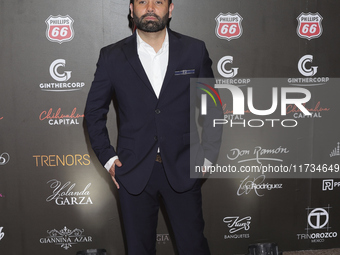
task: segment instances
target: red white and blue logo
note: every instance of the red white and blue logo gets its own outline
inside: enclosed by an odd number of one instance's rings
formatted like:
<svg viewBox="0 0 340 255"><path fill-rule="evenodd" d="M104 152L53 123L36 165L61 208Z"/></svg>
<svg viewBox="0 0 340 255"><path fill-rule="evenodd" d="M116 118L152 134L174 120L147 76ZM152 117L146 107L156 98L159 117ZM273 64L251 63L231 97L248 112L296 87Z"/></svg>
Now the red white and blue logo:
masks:
<svg viewBox="0 0 340 255"><path fill-rule="evenodd" d="M70 41L73 39L74 35L73 25L74 21L69 15L64 16L58 15L59 16L54 16L51 15L46 19L45 23L47 24L46 35L47 39L52 42L58 42L59 44Z"/></svg>
<svg viewBox="0 0 340 255"><path fill-rule="evenodd" d="M217 24L216 25L216 36L221 39L225 39L229 41L233 39L237 39L238 38L242 35L243 31L241 23L243 19L238 13L233 14L228 12L227 14L220 13L215 19Z"/></svg>
<svg viewBox="0 0 340 255"><path fill-rule="evenodd" d="M323 18L318 12L316 13L312 13L308 12L310 13L302 13L297 17L298 23L297 30L297 34L299 37L304 38L309 40L320 37L321 36L323 31L321 21L322 23Z"/></svg>

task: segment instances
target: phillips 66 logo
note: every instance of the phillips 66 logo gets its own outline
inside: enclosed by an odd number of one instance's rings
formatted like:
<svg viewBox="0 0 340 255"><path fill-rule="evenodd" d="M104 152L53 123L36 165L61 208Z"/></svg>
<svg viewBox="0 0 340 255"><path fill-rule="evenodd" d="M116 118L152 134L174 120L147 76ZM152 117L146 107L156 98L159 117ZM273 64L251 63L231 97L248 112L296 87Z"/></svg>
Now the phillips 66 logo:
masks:
<svg viewBox="0 0 340 255"><path fill-rule="evenodd" d="M319 13L315 13L315 14L308 12L310 13L301 13L297 18L298 22L297 33L299 37L308 39L309 40L320 37L322 33L322 27L321 22L323 18Z"/></svg>
<svg viewBox="0 0 340 255"><path fill-rule="evenodd" d="M243 19L238 13L232 14L228 12L227 14L220 13L215 19L217 23L216 26L216 31L215 31L218 38L223 39L230 41L230 40L239 38L242 34L242 29L241 22Z"/></svg>
<svg viewBox="0 0 340 255"><path fill-rule="evenodd" d="M72 40L74 36L73 25L74 20L68 15L64 16L59 15L57 16L52 16L51 14L45 22L47 25L46 36L49 41L53 42L57 42L60 44L64 42L67 42Z"/></svg>

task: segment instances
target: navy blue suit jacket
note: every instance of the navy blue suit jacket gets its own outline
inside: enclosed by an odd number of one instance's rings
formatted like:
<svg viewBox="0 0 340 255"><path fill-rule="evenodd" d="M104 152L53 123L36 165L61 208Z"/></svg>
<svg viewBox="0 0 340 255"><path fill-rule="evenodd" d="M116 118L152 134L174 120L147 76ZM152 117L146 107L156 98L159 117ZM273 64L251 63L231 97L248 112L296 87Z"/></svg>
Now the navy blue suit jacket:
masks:
<svg viewBox="0 0 340 255"><path fill-rule="evenodd" d="M190 178L189 165L190 147L198 159L197 164L202 165L204 157L214 163L217 157L220 141L220 132L213 131L204 135L207 139L205 144L200 144L198 133L190 122L190 78L207 77L213 77L210 58L203 42L174 32L168 29L169 37L169 61L167 70L160 94L157 98L138 57L136 33L118 42L101 49L94 80L88 95L85 114L88 131L92 147L103 166L112 157L117 155L124 166L116 169L116 176L122 185L132 194L139 194L145 187L152 171L158 148L160 148L165 171L170 184L176 191L181 192L188 190L193 186L196 180ZM113 147L109 139L106 124L106 117L114 93L117 100L119 122L117 148ZM190 146L190 136L197 142L196 146ZM185 74L184 70L194 70ZM212 120L208 120L212 125Z"/></svg>

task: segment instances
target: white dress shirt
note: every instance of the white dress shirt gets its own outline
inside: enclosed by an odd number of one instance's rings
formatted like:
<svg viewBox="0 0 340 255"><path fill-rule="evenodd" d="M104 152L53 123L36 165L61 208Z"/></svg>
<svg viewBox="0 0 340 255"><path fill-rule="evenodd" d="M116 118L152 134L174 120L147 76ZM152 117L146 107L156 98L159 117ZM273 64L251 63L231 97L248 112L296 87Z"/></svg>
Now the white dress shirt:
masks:
<svg viewBox="0 0 340 255"><path fill-rule="evenodd" d="M137 38L137 51L140 60L148 78L154 90L156 96L159 97L162 86L166 72L168 64L169 54L169 43L168 32L166 29L166 35L163 43L161 49L157 52L155 52L154 48L142 40L138 33L138 30L136 30ZM118 156L114 156L104 166L108 172L109 171L115 160L118 159ZM208 167L212 165L212 164L209 160L205 158L204 161L204 166ZM160 152L159 147L157 152Z"/></svg>

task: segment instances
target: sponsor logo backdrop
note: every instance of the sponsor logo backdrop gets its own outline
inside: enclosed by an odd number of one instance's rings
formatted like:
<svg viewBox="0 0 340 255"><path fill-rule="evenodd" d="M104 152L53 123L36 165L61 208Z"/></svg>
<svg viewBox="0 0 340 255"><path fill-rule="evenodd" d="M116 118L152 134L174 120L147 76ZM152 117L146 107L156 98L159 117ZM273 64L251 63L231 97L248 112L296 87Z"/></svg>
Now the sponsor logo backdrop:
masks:
<svg viewBox="0 0 340 255"><path fill-rule="evenodd" d="M284 78L284 87L309 89L312 98L305 106L313 115L307 116L293 105L287 106L285 119L293 119L298 127L288 128L278 122L265 122L267 117L252 116L245 103L245 115L234 115L231 101L224 101L225 120L230 122L224 128L223 142L219 162L227 162L237 168L270 163L274 166L293 164L296 170L308 169L310 175L303 178L271 178L265 173L250 173L237 179L224 174L222 178L208 178L203 185L204 214L206 222L206 234L213 254L245 254L249 244L259 242L277 242L281 251L339 247L340 211L338 200L340 188L339 165L340 123L338 115L340 111L338 78L340 69L339 54L340 35L337 31L340 24L339 10L340 3L336 1L264 0L224 0L204 1L190 0L182 1L174 0L175 8L171 26L173 30L204 40L213 61L213 69L220 84L228 83L237 86L248 99L247 88L252 87L254 109L270 109L273 85L258 85L255 78ZM93 77L100 48L130 35L127 16L129 2L125 0L9 1L0 0L0 131L0 254L29 254L74 255L79 250L91 248L105 248L110 255L124 254L124 241L117 202L117 193L108 174L101 166L90 148L83 119L85 102ZM167 217L162 211L155 241L160 255L173 255L172 231L168 228ZM111 140L115 142L117 135L115 114L108 117ZM331 176L323 177L322 172L316 179L312 174L319 170L333 170ZM266 123L266 127L257 127L261 123ZM230 127L232 119L236 124Z"/></svg>

